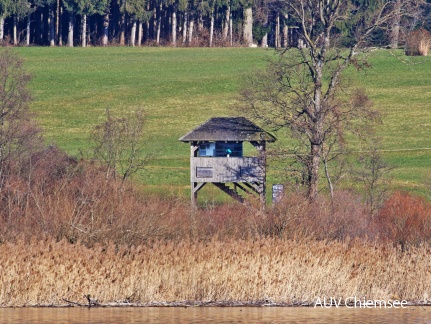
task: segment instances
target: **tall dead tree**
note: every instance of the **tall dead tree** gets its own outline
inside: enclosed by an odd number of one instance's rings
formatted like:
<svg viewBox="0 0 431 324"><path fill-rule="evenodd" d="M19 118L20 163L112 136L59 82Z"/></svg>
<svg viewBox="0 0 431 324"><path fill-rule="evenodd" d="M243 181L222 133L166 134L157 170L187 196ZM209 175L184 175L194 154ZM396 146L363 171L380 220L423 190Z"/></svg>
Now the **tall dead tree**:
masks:
<svg viewBox="0 0 431 324"><path fill-rule="evenodd" d="M353 120L374 118L375 114L369 107L366 95L360 92L352 93L352 100L343 99L339 94L342 87L342 72L351 65L366 67L366 62L359 59L358 54L366 49L368 39L377 29L387 25L394 16L394 3L390 1L383 2L371 12L369 8L354 5L352 1L330 0L293 0L285 3L285 12L296 22L298 34L304 45L300 49L292 48L281 51L279 59L272 62L264 72L259 72L255 77L251 78L242 93L244 102L243 111L249 116L275 129L287 128L301 150L297 155L298 161L303 167L303 181L307 187L309 198L314 199L318 195L319 189L320 169L327 150L345 141L345 129L354 125ZM355 24L352 29L353 33L352 38L347 48L336 47L341 35L336 25L345 23Z"/></svg>

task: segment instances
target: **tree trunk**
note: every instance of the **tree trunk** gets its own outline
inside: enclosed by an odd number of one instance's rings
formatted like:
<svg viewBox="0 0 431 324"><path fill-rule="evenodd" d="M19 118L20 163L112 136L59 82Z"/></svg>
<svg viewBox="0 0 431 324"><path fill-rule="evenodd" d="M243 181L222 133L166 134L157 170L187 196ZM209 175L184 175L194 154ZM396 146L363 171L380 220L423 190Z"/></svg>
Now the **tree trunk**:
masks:
<svg viewBox="0 0 431 324"><path fill-rule="evenodd" d="M55 46L55 12L54 5L51 5L49 8L49 42L50 46Z"/></svg>
<svg viewBox="0 0 431 324"><path fill-rule="evenodd" d="M150 21L149 16L148 19L146 19L145 27L146 25L145 34L145 41L148 42L150 38ZM150 13L150 4L148 1L146 9L148 13L149 11Z"/></svg>
<svg viewBox="0 0 431 324"><path fill-rule="evenodd" d="M198 33L201 33L203 30L203 17L202 13L199 13L198 18Z"/></svg>
<svg viewBox="0 0 431 324"><path fill-rule="evenodd" d="M264 48L268 47L268 33L265 33L262 38L261 43L261 47ZM268 27L268 23L269 17L267 13L265 19L265 20L263 24L263 27L266 28Z"/></svg>
<svg viewBox="0 0 431 324"><path fill-rule="evenodd" d="M27 17L26 34L26 46L29 46L30 44L31 25L31 13L29 12Z"/></svg>
<svg viewBox="0 0 431 324"><path fill-rule="evenodd" d="M211 9L211 19L210 28L210 32L209 47L212 47L213 43L214 26L214 9Z"/></svg>
<svg viewBox="0 0 431 324"><path fill-rule="evenodd" d="M390 48L394 49L398 48L399 38L400 29L401 13L401 0L396 0L394 15L392 22L390 37Z"/></svg>
<svg viewBox="0 0 431 324"><path fill-rule="evenodd" d="M85 14L83 14L81 19L82 21L82 26L81 37L82 47L86 47L86 37L87 19L87 15Z"/></svg>
<svg viewBox="0 0 431 324"><path fill-rule="evenodd" d="M288 31L289 33L287 22L288 18L288 14L286 14L284 15L283 32L283 42L282 47L284 48L288 48L289 44L289 38Z"/></svg>
<svg viewBox="0 0 431 324"><path fill-rule="evenodd" d="M157 9L158 8L154 7L153 12L153 24L152 35L152 39L154 40L156 39L157 23Z"/></svg>
<svg viewBox="0 0 431 324"><path fill-rule="evenodd" d="M226 41L228 36L229 30L230 21L229 23L230 17L230 6L228 5L226 9L225 14L223 26L223 40Z"/></svg>
<svg viewBox="0 0 431 324"><path fill-rule="evenodd" d="M323 75L325 58L325 54L321 53L316 59L313 59L313 65L316 66L314 79L313 81L314 85L313 104L309 113L312 119L310 128L311 134L310 140L311 148L310 152L311 156L309 163L308 197L313 201L318 195L319 169L320 166L323 141L323 124L322 110L323 98L322 93ZM324 38L325 43L330 40L328 36Z"/></svg>
<svg viewBox="0 0 431 324"><path fill-rule="evenodd" d="M149 18L146 22L146 28L145 33L146 37L145 35L145 41L146 39L147 43L150 38L150 23Z"/></svg>
<svg viewBox="0 0 431 324"><path fill-rule="evenodd" d="M183 44L185 44L187 40L187 31L188 17L188 13L186 12L184 12L183 31L182 29L182 40Z"/></svg>
<svg viewBox="0 0 431 324"><path fill-rule="evenodd" d="M4 17L0 17L0 44L2 44L4 40Z"/></svg>
<svg viewBox="0 0 431 324"><path fill-rule="evenodd" d="M233 23L232 10L230 11L229 26L230 43L231 48L233 45Z"/></svg>
<svg viewBox="0 0 431 324"><path fill-rule="evenodd" d="M262 36L261 47L264 48L268 47L268 33L265 33L263 37Z"/></svg>
<svg viewBox="0 0 431 324"><path fill-rule="evenodd" d="M133 19L132 28L130 38L130 45L133 47L135 47L136 43L136 32L138 28L138 21L135 19Z"/></svg>
<svg viewBox="0 0 431 324"><path fill-rule="evenodd" d="M124 10L121 14L121 23L120 40L120 46L125 46L125 40L126 22L126 16Z"/></svg>
<svg viewBox="0 0 431 324"><path fill-rule="evenodd" d="M73 47L74 45L74 17L73 13L69 12L69 17L68 34L68 44L66 44L70 47Z"/></svg>
<svg viewBox="0 0 431 324"><path fill-rule="evenodd" d="M188 42L190 44L192 43L193 35L194 24L194 20L192 15L190 15L189 25Z"/></svg>
<svg viewBox="0 0 431 324"><path fill-rule="evenodd" d="M177 17L175 8L173 8L172 17L172 46L176 46L177 34Z"/></svg>
<svg viewBox="0 0 431 324"><path fill-rule="evenodd" d="M279 48L280 46L280 16L279 11L277 11L276 16L276 21L275 38L275 48Z"/></svg>
<svg viewBox="0 0 431 324"><path fill-rule="evenodd" d="M44 13L42 12L40 12L40 19L38 24L37 24L39 27L38 39L40 44L44 45L45 43L44 26Z"/></svg>
<svg viewBox="0 0 431 324"><path fill-rule="evenodd" d="M321 156L321 145L311 144L311 159L308 172L308 195L309 199L313 200L317 198L318 194L319 171Z"/></svg>
<svg viewBox="0 0 431 324"><path fill-rule="evenodd" d="M103 22L103 31L102 44L103 46L107 46L108 45L109 27L109 13L107 13L104 15Z"/></svg>
<svg viewBox="0 0 431 324"><path fill-rule="evenodd" d="M60 21L61 9L60 0L57 0L56 3L56 18L55 29L55 33L57 40L57 42L58 46L62 46L62 41L60 33Z"/></svg>
<svg viewBox="0 0 431 324"><path fill-rule="evenodd" d="M137 27L137 23L136 19L133 19L132 27L131 31L130 40L130 44L133 48L135 46L136 34Z"/></svg>
<svg viewBox="0 0 431 324"><path fill-rule="evenodd" d="M157 19L157 27L156 44L159 45L160 45L161 26L161 21L163 5L164 4L160 3L159 11Z"/></svg>
<svg viewBox="0 0 431 324"><path fill-rule="evenodd" d="M333 201L334 197L334 186L332 182L328 167L328 161L325 159L323 159L323 161L325 173L326 178L328 183L328 188L329 186L331 200Z"/></svg>
<svg viewBox="0 0 431 324"><path fill-rule="evenodd" d="M252 7L248 7L244 9L244 15L243 34L243 40L244 44L248 46L252 44L253 42L253 35L252 31L253 23L253 14Z"/></svg>
<svg viewBox="0 0 431 324"><path fill-rule="evenodd" d="M88 22L87 24L86 39L87 39L86 42L87 42L86 45L91 45L91 35L92 29L91 31L91 26Z"/></svg>
<svg viewBox="0 0 431 324"><path fill-rule="evenodd" d="M18 45L17 28L18 22L18 18L15 14L13 21L13 43L14 45Z"/></svg>
<svg viewBox="0 0 431 324"><path fill-rule="evenodd" d="M137 46L141 47L140 46L142 45L143 29L143 23L140 21L138 21L138 33Z"/></svg>

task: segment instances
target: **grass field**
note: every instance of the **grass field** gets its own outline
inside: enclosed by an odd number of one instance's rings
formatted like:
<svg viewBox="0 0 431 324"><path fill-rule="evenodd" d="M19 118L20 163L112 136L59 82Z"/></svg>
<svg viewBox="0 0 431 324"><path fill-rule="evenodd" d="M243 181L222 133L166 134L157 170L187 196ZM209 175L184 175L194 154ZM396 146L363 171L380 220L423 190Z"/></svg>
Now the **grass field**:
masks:
<svg viewBox="0 0 431 324"><path fill-rule="evenodd" d="M88 133L92 126L102 121L105 109L110 108L115 115L126 111L144 107L147 117L147 150L155 156L144 173L139 176L146 186L153 191L173 192L183 195L189 190L188 145L178 142L178 138L210 117L235 114L232 110L243 75L265 66L265 58L275 55L272 50L240 48L73 48L34 48L16 48L25 61L25 67L34 75L30 85L35 99L32 105L44 130L48 143L54 142L70 154L77 155L88 148ZM392 53L382 50L371 53L369 60L373 67L363 72L346 71L351 79L360 86L365 87L374 104L383 113L383 124L378 131L383 139L382 147L386 159L395 169L393 187L426 193L426 181L431 177L431 145L430 141L431 125L431 62L429 57L407 58L400 52ZM275 172L269 174L269 184L281 181ZM206 188L208 197L213 194Z"/></svg>

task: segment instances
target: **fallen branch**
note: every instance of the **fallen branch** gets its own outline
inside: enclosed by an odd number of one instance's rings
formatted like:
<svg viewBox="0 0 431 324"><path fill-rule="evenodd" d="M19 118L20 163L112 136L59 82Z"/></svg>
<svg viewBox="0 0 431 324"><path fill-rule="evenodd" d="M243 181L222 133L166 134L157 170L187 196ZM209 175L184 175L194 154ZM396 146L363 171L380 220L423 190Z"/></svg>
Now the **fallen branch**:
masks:
<svg viewBox="0 0 431 324"><path fill-rule="evenodd" d="M87 305L71 301L68 300L63 298L62 300L70 304L78 306L87 306Z"/></svg>

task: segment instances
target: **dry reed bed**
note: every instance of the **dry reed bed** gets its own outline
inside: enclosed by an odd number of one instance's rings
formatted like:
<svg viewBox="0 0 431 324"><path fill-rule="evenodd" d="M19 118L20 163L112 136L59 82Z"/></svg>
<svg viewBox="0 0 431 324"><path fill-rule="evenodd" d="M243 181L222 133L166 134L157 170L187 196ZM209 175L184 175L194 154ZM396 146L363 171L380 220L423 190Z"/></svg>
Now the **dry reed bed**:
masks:
<svg viewBox="0 0 431 324"><path fill-rule="evenodd" d="M413 248L404 253L390 245L365 243L358 240L345 243L304 240L288 240L268 239L222 242L218 240L195 243L185 240L178 242L156 242L153 246L123 247L109 246L105 249L97 245L90 249L82 245L49 239L42 241L7 243L0 245L0 306L38 305L65 305L64 299L85 303L84 295L89 294L103 303L126 300L141 303L185 301L223 301L227 302L269 300L273 302L290 304L315 301L317 297L354 297L372 299L404 299L415 302L429 300L431 273L430 249L425 247Z"/></svg>

